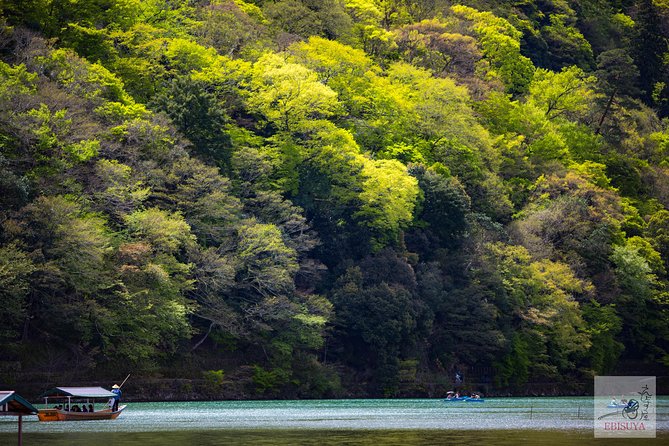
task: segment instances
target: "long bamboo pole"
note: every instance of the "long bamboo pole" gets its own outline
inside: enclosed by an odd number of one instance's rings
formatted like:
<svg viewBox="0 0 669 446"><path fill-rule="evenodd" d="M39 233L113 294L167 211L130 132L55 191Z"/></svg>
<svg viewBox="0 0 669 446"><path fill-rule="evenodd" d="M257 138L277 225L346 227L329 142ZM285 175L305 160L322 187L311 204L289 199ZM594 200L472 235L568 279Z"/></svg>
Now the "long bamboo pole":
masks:
<svg viewBox="0 0 669 446"><path fill-rule="evenodd" d="M128 374L126 378L124 380L119 387L120 388L122 387L130 376L132 374Z"/></svg>

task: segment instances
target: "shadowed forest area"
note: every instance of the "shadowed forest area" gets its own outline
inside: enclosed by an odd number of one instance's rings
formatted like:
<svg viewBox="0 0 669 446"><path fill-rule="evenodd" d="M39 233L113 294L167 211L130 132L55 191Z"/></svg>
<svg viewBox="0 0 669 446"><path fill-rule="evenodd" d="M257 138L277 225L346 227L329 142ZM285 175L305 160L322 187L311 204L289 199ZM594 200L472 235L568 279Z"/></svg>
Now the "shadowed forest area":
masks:
<svg viewBox="0 0 669 446"><path fill-rule="evenodd" d="M451 388L456 371L465 375L463 386L521 393L549 384L563 390L601 374L669 375L669 3L665 0L464 0L460 3L443 0L0 0L0 383L15 387L122 379L130 371L136 383L184 379L180 394L211 398L297 398L425 396Z"/></svg>

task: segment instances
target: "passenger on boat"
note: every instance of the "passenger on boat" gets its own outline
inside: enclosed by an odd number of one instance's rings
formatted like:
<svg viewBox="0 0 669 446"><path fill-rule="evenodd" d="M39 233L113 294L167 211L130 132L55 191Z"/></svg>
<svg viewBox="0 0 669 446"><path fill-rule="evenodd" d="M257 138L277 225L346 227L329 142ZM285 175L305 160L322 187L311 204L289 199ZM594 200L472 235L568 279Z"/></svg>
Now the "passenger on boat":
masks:
<svg viewBox="0 0 669 446"><path fill-rule="evenodd" d="M94 412L93 404L89 404L88 409L89 412Z"/></svg>
<svg viewBox="0 0 669 446"><path fill-rule="evenodd" d="M88 410L86 406L87 405L82 405L81 410L81 412L88 412Z"/></svg>

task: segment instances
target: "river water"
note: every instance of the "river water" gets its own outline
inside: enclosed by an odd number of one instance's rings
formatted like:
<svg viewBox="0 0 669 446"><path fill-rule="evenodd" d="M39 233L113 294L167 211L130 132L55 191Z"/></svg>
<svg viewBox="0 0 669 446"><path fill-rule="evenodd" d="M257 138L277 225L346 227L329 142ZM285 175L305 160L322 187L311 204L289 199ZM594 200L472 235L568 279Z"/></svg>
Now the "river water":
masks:
<svg viewBox="0 0 669 446"><path fill-rule="evenodd" d="M370 445L378 446L401 445L457 445L476 444L495 445L540 444L544 446L560 445L609 444L593 438L593 398L491 398L482 403L448 402L436 399L368 400L242 401L139 403L131 403L116 421L61 422L40 423L35 416L24 419L24 445L94 445L103 442L107 445L136 446L169 445ZM657 422L658 432L656 440L615 440L616 444L669 445L669 400L659 399ZM16 445L16 419L0 419L0 445Z"/></svg>

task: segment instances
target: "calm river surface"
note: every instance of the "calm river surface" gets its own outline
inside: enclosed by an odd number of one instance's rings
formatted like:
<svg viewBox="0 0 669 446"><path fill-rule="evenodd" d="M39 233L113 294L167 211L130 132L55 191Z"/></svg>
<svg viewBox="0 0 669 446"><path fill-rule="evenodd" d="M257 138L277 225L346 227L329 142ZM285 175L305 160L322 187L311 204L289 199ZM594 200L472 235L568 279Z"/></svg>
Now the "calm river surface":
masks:
<svg viewBox="0 0 669 446"><path fill-rule="evenodd" d="M122 415L115 421L60 422L40 423L35 416L24 419L24 445L95 445L99 444L128 446L179 445L360 445L498 445L539 444L543 446L564 445L601 445L606 444L669 445L669 399L660 399L659 406L657 439L603 440L593 438L593 411L592 398L491 398L482 403L448 403L436 399L256 401L181 402L173 403L130 403ZM16 419L0 419L0 445L16 445Z"/></svg>

